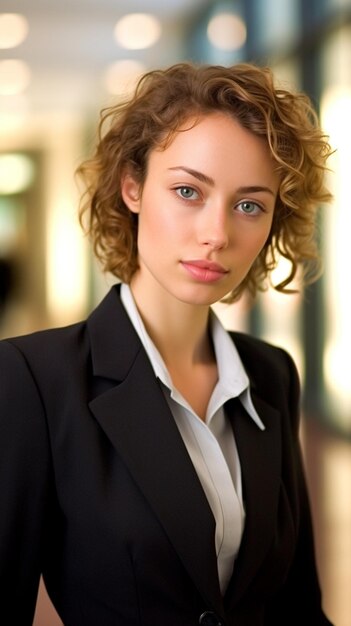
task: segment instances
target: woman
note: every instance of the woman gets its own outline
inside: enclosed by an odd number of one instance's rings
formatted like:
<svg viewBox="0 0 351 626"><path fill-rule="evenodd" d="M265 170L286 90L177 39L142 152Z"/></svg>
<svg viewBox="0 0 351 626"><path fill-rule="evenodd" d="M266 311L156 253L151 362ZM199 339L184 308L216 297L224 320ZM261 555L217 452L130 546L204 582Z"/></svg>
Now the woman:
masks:
<svg viewBox="0 0 351 626"><path fill-rule="evenodd" d="M264 286L280 254L291 262L290 274L276 289L286 292L299 267L306 272L317 257L314 236L316 206L330 197L322 182L330 149L306 96L275 88L270 70L244 64L228 68L182 64L144 75L132 99L104 113L96 155L79 168L87 187L81 214L103 266L120 280L84 323L1 342L1 489L0 552L2 606L8 608L9 624L31 625L40 573L65 626L282 626L325 626L330 623L323 611L314 553L312 525L299 443L299 383L294 363L285 351L243 334L226 332L210 308L218 300L235 301L247 290L253 295Z"/></svg>

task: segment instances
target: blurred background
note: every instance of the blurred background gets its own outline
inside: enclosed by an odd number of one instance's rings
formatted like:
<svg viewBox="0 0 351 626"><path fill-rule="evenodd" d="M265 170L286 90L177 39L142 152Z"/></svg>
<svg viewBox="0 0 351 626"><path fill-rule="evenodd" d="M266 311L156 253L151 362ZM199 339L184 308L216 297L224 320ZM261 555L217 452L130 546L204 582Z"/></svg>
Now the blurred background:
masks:
<svg viewBox="0 0 351 626"><path fill-rule="evenodd" d="M247 331L287 348L295 358L301 377L303 396L302 438L316 531L316 548L326 610L336 626L351 626L351 294L350 283L351 257L351 205L349 184L351 157L351 0L112 0L0 0L0 337L24 333L49 326L66 324L84 318L114 282L109 276L103 276L77 223L79 195L74 176L75 167L93 150L100 110L129 93L141 72L185 60L228 65L245 60L272 67L281 85L306 91L313 100L335 152L330 164L329 182L334 196L333 204L321 207L319 236L324 265L323 277L303 293L282 297L271 290L260 296L254 305L243 298L239 304L216 308L228 328ZM54 626L60 624L42 585L36 615L35 626ZM283 262L276 271L285 274Z"/></svg>

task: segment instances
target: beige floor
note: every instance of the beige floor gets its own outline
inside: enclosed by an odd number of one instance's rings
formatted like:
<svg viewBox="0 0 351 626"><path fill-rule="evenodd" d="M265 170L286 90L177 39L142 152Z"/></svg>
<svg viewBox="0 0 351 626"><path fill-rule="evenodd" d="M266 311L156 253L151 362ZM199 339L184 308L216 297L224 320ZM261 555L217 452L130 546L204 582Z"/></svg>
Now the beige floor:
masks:
<svg viewBox="0 0 351 626"><path fill-rule="evenodd" d="M346 442L327 432L311 420L305 420L303 431L303 442L315 529L317 557L322 587L324 592L324 609L335 626L351 626L351 442ZM47 596L41 584L34 626L62 626Z"/></svg>

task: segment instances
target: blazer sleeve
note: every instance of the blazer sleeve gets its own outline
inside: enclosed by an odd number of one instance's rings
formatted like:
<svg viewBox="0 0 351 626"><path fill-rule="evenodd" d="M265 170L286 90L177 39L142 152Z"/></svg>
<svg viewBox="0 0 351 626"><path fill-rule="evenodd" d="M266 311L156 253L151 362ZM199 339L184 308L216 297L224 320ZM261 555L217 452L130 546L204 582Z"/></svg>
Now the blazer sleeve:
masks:
<svg viewBox="0 0 351 626"><path fill-rule="evenodd" d="M0 348L0 517L0 584L1 614L8 616L6 622L8 626L20 624L24 626L32 624L40 575L44 540L45 512L48 505L50 476L51 471L49 445L44 410L37 387L25 359L19 350L10 341L0 341Z"/></svg>
<svg viewBox="0 0 351 626"><path fill-rule="evenodd" d="M286 626L294 626L298 624L308 624L312 626L333 626L322 610L322 598L317 569L312 518L299 433L300 421L300 386L299 379L295 364L289 354L281 350L288 365L290 383L288 397L291 433L289 438L293 462L291 469L291 493L296 493L296 509L298 513L297 536L296 547L293 560L287 577L281 589L267 610L265 624L272 626L281 626L282 622Z"/></svg>

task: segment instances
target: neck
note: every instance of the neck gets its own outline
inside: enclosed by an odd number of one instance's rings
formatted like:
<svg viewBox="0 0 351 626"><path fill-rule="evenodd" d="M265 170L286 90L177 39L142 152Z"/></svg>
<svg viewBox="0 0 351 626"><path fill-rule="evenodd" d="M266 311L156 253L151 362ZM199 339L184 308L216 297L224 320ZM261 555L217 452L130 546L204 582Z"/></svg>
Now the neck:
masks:
<svg viewBox="0 0 351 626"><path fill-rule="evenodd" d="M156 295L146 294L133 280L130 286L134 299L147 331L163 358L167 366L177 363L192 364L209 362L213 360L213 351L209 333L209 312L211 308L207 305L195 306L182 302L166 293L161 292Z"/></svg>

